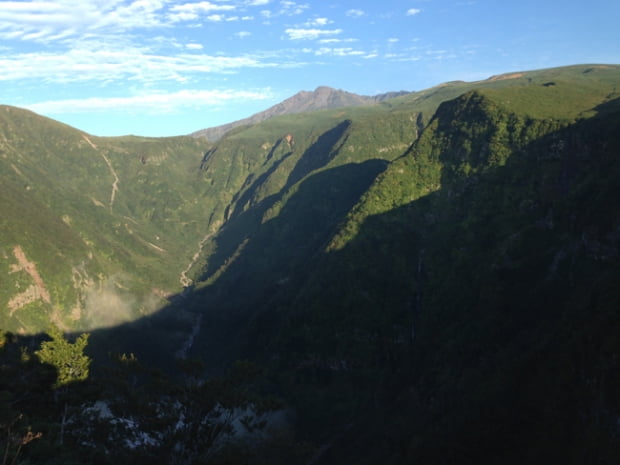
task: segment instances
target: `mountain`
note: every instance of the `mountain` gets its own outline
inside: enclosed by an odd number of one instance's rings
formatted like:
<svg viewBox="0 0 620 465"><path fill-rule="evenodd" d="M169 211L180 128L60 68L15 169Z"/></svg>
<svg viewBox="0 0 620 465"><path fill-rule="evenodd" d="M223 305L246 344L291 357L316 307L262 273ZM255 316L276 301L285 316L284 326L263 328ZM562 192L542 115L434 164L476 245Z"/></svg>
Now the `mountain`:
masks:
<svg viewBox="0 0 620 465"><path fill-rule="evenodd" d="M256 124L276 116L321 110L326 109L376 104L388 99L406 95L407 91L391 92L374 96L363 96L341 90L334 89L326 86L321 86L312 91L302 91L264 111L255 114L247 118L230 123L197 131L190 135L194 137L204 137L213 142L219 140L224 134L237 127Z"/></svg>
<svg viewBox="0 0 620 465"><path fill-rule="evenodd" d="M183 456L185 463L430 463L618 463L620 291L620 216L617 209L620 142L620 65L581 65L511 73L472 83L452 82L371 105L358 105L276 116L255 124L237 127L213 144L203 138L97 138L13 107L0 107L1 243L0 266L3 328L30 334L45 330L50 320L70 330L90 330L89 354L94 358L92 378L65 389L65 412L37 373L27 353L40 339L0 343L0 397L55 439L66 430L62 451L54 440L31 448L30 462L45 463L43 453L73 454L75 463L151 463L156 458ZM208 427L222 420L223 430L261 431L258 436L236 436L214 447ZM89 405L105 401L112 413L88 418ZM251 422L259 412L276 410L272 417L261 417L264 430ZM89 319L87 308L102 308L100 321ZM162 371L172 372L179 384L164 382ZM131 310L115 320L114 308Z"/></svg>

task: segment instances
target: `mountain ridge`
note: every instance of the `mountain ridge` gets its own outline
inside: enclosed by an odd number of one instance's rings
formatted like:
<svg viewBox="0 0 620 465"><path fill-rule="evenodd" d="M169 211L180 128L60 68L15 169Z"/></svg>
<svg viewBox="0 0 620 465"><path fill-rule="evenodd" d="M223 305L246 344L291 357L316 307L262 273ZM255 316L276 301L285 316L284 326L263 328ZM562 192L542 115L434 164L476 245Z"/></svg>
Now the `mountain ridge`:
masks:
<svg viewBox="0 0 620 465"><path fill-rule="evenodd" d="M343 107L369 105L379 103L385 100L411 93L406 91L400 91L384 93L373 96L364 96L326 86L319 86L313 91L301 91L265 110L243 119L217 126L196 131L190 134L193 137L205 137L212 142L216 142L228 132L237 127L256 124L276 116Z"/></svg>

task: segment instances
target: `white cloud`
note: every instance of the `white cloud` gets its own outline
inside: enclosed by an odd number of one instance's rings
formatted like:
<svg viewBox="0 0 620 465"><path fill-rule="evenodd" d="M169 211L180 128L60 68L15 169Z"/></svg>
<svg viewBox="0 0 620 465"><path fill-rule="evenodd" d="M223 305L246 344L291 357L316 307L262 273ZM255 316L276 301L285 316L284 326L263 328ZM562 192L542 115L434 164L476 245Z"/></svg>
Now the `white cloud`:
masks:
<svg viewBox="0 0 620 465"><path fill-rule="evenodd" d="M307 4L300 4L293 1L285 0L280 1L281 8L278 14L292 16L301 14L307 9L311 7Z"/></svg>
<svg viewBox="0 0 620 465"><path fill-rule="evenodd" d="M366 55L366 52L361 51L350 48L334 48L322 47L314 51L316 56L326 55L337 56L341 57L348 56L362 56Z"/></svg>
<svg viewBox="0 0 620 465"><path fill-rule="evenodd" d="M195 50L199 50L203 49L203 45L202 44L194 43L190 43L186 44L186 46L187 49Z"/></svg>
<svg viewBox="0 0 620 465"><path fill-rule="evenodd" d="M420 9L412 8L408 10L407 9L406 15L408 16L412 16L420 13L421 11Z"/></svg>
<svg viewBox="0 0 620 465"><path fill-rule="evenodd" d="M170 8L170 19L175 22L182 21L187 21L197 19L203 14L215 11L229 11L237 9L232 5L219 5L206 1L202 1L197 3L187 3L179 5L175 5ZM221 15L212 15L209 17L218 17Z"/></svg>
<svg viewBox="0 0 620 465"><path fill-rule="evenodd" d="M137 111L145 111L157 113L167 113L189 107L214 106L233 101L241 102L251 100L262 100L272 98L272 93L270 89L265 89L254 91L246 91L229 89L219 90L194 90L186 89L175 92L165 93L154 93L123 97L96 97L81 99L53 100L30 104L25 107L38 113L51 115L58 114L73 114L109 111L116 112L122 112L128 110Z"/></svg>
<svg viewBox="0 0 620 465"><path fill-rule="evenodd" d="M395 43L399 42L399 39L397 38L389 38L388 41L390 43Z"/></svg>
<svg viewBox="0 0 620 465"><path fill-rule="evenodd" d="M234 34L239 38L243 38L248 37L252 35L251 32L247 31L240 31Z"/></svg>
<svg viewBox="0 0 620 465"><path fill-rule="evenodd" d="M329 38L325 39L322 39L318 40L318 43L322 44L343 43L347 43L358 42L358 39L350 38L343 39L337 38Z"/></svg>
<svg viewBox="0 0 620 465"><path fill-rule="evenodd" d="M290 40L313 40L325 35L336 35L342 33L342 29L325 30L321 29L315 29L293 28L289 28L284 31L288 34Z"/></svg>
<svg viewBox="0 0 620 465"><path fill-rule="evenodd" d="M347 17L348 16L353 17L360 17L365 15L366 14L363 10L357 9L351 9L346 12Z"/></svg>
<svg viewBox="0 0 620 465"><path fill-rule="evenodd" d="M109 37L122 33L126 35L128 31L170 26L176 23L196 20L204 15L235 11L238 7L238 2L227 3L206 1L174 3L169 0L106 0L88 1L66 0L26 0L24 1L0 1L0 40L19 40L43 43L69 39L80 40L84 37L105 34ZM264 0L253 0L257 4L264 4Z"/></svg>
<svg viewBox="0 0 620 465"><path fill-rule="evenodd" d="M323 26L328 24L329 22L330 21L326 18L317 18L311 22L314 25Z"/></svg>
<svg viewBox="0 0 620 465"><path fill-rule="evenodd" d="M279 64L262 60L258 57L246 56L213 56L205 54L196 54L158 55L141 48L131 47L115 51L85 47L81 49L75 49L62 53L27 53L11 55L0 55L0 82L4 81L33 80L45 83L112 82L127 79L144 83L163 81L184 81L199 74L214 73L232 73L245 68L275 67Z"/></svg>
<svg viewBox="0 0 620 465"><path fill-rule="evenodd" d="M164 0L134 0L127 3L116 0L101 0L97 2L66 0L40 0L38 1L0 1L0 39L9 40L20 40L40 42L54 41L103 31L116 32L139 28L162 26L165 22L161 16L165 4Z"/></svg>
<svg viewBox="0 0 620 465"><path fill-rule="evenodd" d="M209 15L206 19L213 22L220 22L224 20L226 18L222 15L218 14L214 14L213 15Z"/></svg>
<svg viewBox="0 0 620 465"><path fill-rule="evenodd" d="M266 5L266 4L270 3L270 0L250 0L247 4L250 6L255 6Z"/></svg>
<svg viewBox="0 0 620 465"><path fill-rule="evenodd" d="M175 12L202 12L204 13L212 11L227 11L234 10L236 7L232 5L222 5L216 4L206 1L202 1L195 3L187 3L179 5L175 5L170 8L170 11Z"/></svg>

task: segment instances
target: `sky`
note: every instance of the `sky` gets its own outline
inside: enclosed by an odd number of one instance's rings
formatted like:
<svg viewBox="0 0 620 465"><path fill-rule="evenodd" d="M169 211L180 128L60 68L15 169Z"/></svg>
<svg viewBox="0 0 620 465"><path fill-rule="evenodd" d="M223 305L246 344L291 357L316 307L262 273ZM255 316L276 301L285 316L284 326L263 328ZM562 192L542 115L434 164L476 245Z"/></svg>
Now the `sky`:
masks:
<svg viewBox="0 0 620 465"><path fill-rule="evenodd" d="M60 121L97 136L140 135L154 137L180 135L244 118L263 110L301 91L324 85L364 95L403 90L417 91L451 80L475 81L502 73L584 63L620 63L620 0L357 0L190 0L22 0L0 2L0 104L15 105Z"/></svg>

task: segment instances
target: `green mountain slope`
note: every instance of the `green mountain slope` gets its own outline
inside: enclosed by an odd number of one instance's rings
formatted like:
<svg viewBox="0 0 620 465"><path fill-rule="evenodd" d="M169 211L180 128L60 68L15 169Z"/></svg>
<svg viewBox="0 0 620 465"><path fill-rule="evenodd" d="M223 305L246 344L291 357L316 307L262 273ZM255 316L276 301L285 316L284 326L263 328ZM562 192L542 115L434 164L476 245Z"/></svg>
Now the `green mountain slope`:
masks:
<svg viewBox="0 0 620 465"><path fill-rule="evenodd" d="M300 427L326 448L318 463L409 463L415 459L428 463L520 463L546 457L549 461L613 463L617 460L615 419L619 415L617 361L619 252L617 198L620 113L617 68L580 67L540 75L542 82L525 81L503 87L478 88L440 105L419 138L403 155L390 162L338 227L321 225L316 203L332 201L328 188L333 170L315 174L301 184L277 217L249 235L217 282L197 295L198 307L207 307L207 327L194 349L214 364L219 357L253 357L271 367L274 383L300 418Z"/></svg>
<svg viewBox="0 0 620 465"><path fill-rule="evenodd" d="M10 107L0 107L0 160L2 179L0 274L4 283L0 292L0 304L5 310L0 317L0 328L29 333L47 328L51 321L65 328L93 328L131 320L155 310L165 302L165 297L181 289L180 274L197 249L205 227L198 214L200 210L196 201L200 186L190 180L206 147L199 141L189 138L151 139L132 138L106 139L94 137L26 111Z"/></svg>

